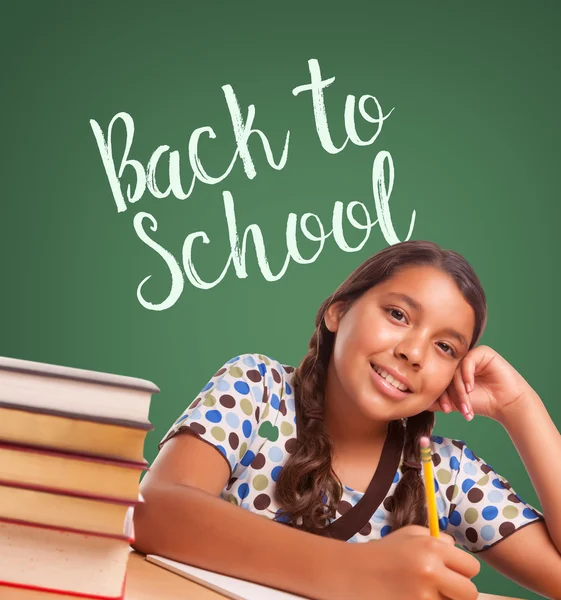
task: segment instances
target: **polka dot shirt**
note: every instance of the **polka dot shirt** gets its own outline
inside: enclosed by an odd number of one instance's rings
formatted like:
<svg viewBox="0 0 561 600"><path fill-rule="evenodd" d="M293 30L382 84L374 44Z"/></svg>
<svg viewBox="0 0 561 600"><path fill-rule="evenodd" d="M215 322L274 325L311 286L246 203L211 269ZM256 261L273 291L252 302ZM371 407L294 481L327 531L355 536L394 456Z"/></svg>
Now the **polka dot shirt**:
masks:
<svg viewBox="0 0 561 600"><path fill-rule="evenodd" d="M263 355L243 354L230 360L214 375L198 396L175 422L160 443L159 447L176 434L187 429L217 449L224 457L230 467L230 479L220 495L224 499L254 513L282 521L275 497L275 486L284 463L295 449L297 428L294 396L292 384L294 369ZM473 453L462 441L436 436L431 436L436 494L440 529L453 536L457 544L473 553L486 549L528 524L543 519L543 515L519 497L507 481ZM400 454L399 461L392 467L381 496L382 500L369 514L370 519L344 539L352 542L364 542L379 539L391 532L392 495L402 475ZM338 507L335 521L356 507L365 494L343 485L343 494ZM383 453L378 470L382 467Z"/></svg>

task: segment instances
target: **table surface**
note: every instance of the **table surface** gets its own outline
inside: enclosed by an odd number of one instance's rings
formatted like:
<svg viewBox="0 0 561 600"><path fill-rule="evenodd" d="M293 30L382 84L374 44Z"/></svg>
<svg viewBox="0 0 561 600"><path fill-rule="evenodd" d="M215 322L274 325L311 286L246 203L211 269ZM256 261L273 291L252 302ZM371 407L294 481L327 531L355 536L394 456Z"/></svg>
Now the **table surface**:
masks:
<svg viewBox="0 0 561 600"><path fill-rule="evenodd" d="M133 551L130 556L127 572L127 579L125 600L209 600L224 600L225 596L166 570L145 560L144 556ZM516 599L481 593L478 600L516 600Z"/></svg>

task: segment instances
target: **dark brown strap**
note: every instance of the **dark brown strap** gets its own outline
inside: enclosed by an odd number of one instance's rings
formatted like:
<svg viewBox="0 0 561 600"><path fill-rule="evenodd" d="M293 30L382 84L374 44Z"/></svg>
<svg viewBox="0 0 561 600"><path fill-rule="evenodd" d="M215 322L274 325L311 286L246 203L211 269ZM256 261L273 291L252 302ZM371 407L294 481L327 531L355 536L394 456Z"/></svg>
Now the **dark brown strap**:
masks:
<svg viewBox="0 0 561 600"><path fill-rule="evenodd" d="M400 421L392 421L389 426L387 435L377 468L367 489L359 502L324 529L323 535L344 541L348 540L365 526L387 495L399 466L404 442L404 427Z"/></svg>

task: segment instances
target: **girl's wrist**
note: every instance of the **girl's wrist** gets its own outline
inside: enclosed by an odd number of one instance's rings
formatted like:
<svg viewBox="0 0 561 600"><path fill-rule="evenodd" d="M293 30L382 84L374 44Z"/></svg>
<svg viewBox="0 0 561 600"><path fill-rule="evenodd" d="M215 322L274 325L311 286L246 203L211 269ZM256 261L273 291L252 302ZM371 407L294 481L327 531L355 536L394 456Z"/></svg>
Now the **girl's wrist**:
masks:
<svg viewBox="0 0 561 600"><path fill-rule="evenodd" d="M504 403L495 418L507 431L511 427L526 419L529 411L533 409L541 400L535 391L529 386L511 400Z"/></svg>

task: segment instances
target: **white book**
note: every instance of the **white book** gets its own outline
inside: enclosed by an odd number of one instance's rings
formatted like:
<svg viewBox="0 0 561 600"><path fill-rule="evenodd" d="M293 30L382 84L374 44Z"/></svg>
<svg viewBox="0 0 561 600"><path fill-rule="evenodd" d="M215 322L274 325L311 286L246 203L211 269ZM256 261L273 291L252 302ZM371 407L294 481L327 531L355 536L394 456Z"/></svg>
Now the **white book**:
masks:
<svg viewBox="0 0 561 600"><path fill-rule="evenodd" d="M10 358L0 357L0 405L17 407L34 411L52 411L76 413L92 417L101 417L143 422L148 420L150 404L152 394L159 392L159 387L148 381L130 377Z"/></svg>
<svg viewBox="0 0 561 600"><path fill-rule="evenodd" d="M307 600L303 597L258 584L239 579L178 562L156 555L147 555L146 560L219 593L234 600Z"/></svg>

